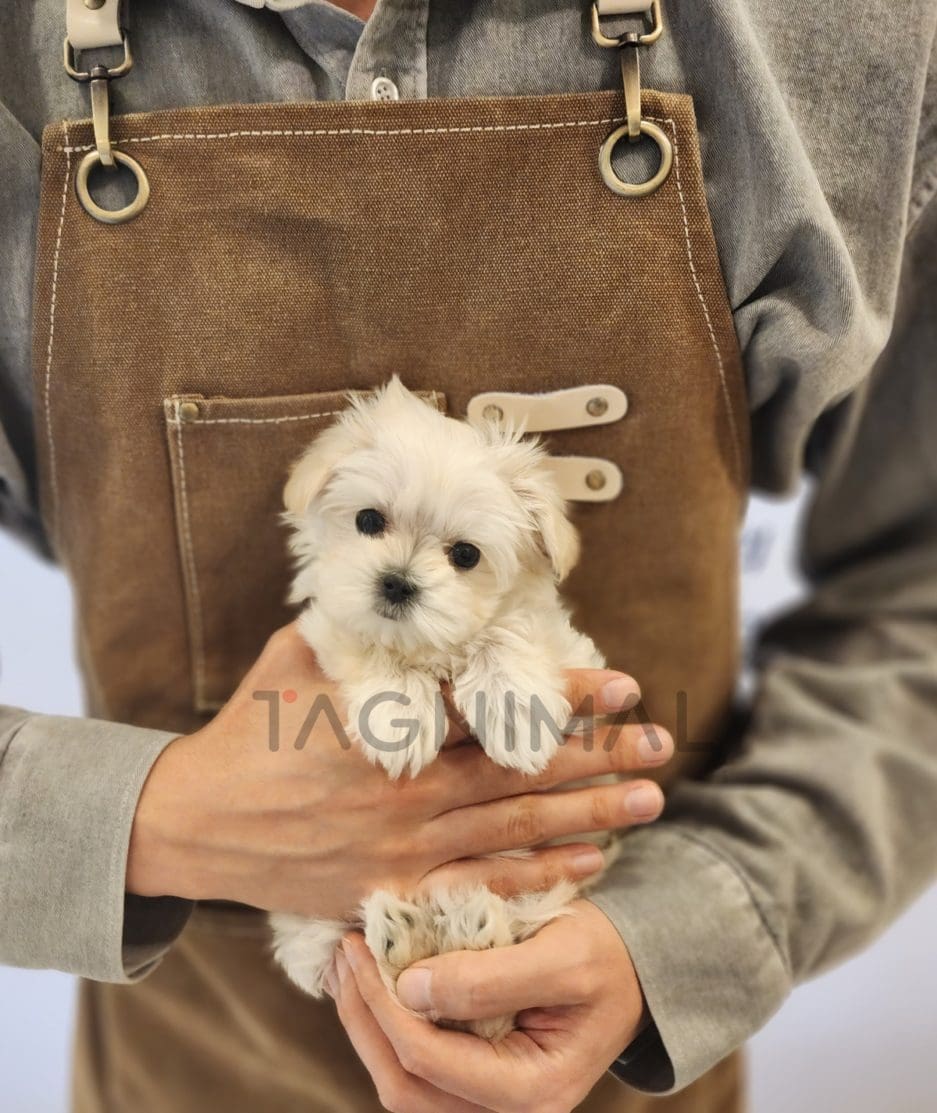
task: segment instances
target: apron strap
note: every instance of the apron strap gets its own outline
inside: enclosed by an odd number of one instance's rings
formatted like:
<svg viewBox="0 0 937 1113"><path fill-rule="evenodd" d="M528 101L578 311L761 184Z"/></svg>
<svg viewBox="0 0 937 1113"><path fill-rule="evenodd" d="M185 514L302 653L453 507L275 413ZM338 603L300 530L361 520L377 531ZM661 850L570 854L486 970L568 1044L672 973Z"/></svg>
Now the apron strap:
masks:
<svg viewBox="0 0 937 1113"><path fill-rule="evenodd" d="M123 17L124 0L66 0L66 24L67 40L74 52L122 45L124 41L123 28L125 24Z"/></svg>
<svg viewBox="0 0 937 1113"><path fill-rule="evenodd" d="M649 13L653 7L651 0L595 0L599 16L630 15Z"/></svg>
<svg viewBox="0 0 937 1113"><path fill-rule="evenodd" d="M109 132L110 103L109 82L128 73L133 63L126 27L127 0L66 0L66 35L64 45L64 66L71 79L89 84L96 148L83 161L77 184L79 198L84 208L97 219L119 224L138 214L147 203L148 185L143 169L130 155L112 151ZM655 192L670 174L674 153L668 137L654 124L642 118L639 48L653 45L663 33L661 0L592 0L592 38L598 46L619 49L626 116L626 126L616 129L601 146L599 158L600 172L607 186L616 194L638 198ZM88 176L96 163L112 170L119 161L130 168L137 178L138 194L135 202L109 215L95 204L87 188ZM661 158L660 169L649 181L637 185L623 181L612 167L612 157L618 141L625 136L633 143L647 135L657 143ZM96 65L88 71L77 68L76 52L123 46L124 58L117 66ZM643 16L644 32L631 31L611 38L602 29L603 16Z"/></svg>
<svg viewBox="0 0 937 1113"><path fill-rule="evenodd" d="M663 32L663 23L661 0L594 0L591 7L592 36L597 45L604 47L650 46L660 38ZM629 31L614 37L605 36L601 25L602 17L643 16L645 25L644 32Z"/></svg>
<svg viewBox="0 0 937 1113"><path fill-rule="evenodd" d="M125 75L132 68L133 60L126 28L126 0L66 0L66 36L64 42L64 67L69 77L78 82L89 85L95 144L94 149L84 156L79 165L76 176L76 191L80 202L88 214L105 223L122 223L136 216L146 205L149 195L149 185L140 163L124 152L112 149L110 138L110 103L109 82ZM109 211L98 206L91 196L88 183L91 172L98 164L112 171L119 163L131 170L137 181L137 195L133 201L121 209ZM79 52L94 51L115 46L123 48L123 58L115 65L96 64L88 68L81 68L77 58Z"/></svg>
<svg viewBox="0 0 937 1113"><path fill-rule="evenodd" d="M600 148L599 162L601 174L606 185L617 194L629 197L642 197L654 192L669 176L673 160L673 148L668 136L655 124L643 119L640 50L657 42L663 33L661 0L593 0L591 8L592 37L597 46L618 49L620 59L626 119L625 125L613 131ZM631 143L637 143L643 136L649 137L657 144L660 154L660 169L651 179L638 185L629 183L619 177L611 162L617 142L626 136ZM612 36L606 34L602 25L603 16L642 16L643 31L631 30Z"/></svg>

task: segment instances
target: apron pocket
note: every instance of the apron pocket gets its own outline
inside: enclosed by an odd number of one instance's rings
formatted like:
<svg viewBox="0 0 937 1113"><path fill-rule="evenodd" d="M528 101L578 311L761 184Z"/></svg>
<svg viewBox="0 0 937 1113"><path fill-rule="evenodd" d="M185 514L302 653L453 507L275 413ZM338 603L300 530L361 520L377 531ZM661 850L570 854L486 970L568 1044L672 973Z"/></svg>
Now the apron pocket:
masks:
<svg viewBox="0 0 937 1113"><path fill-rule="evenodd" d="M346 405L347 394L334 392L255 398L207 397L195 394L175 394L164 399L164 413L172 473L174 506L190 653L194 710L201 712L216 711L228 699L257 656L270 634L295 616L285 602L291 573L286 529L281 520L282 492L290 468L316 434L325 428ZM422 395L443 411L446 398L435 391Z"/></svg>

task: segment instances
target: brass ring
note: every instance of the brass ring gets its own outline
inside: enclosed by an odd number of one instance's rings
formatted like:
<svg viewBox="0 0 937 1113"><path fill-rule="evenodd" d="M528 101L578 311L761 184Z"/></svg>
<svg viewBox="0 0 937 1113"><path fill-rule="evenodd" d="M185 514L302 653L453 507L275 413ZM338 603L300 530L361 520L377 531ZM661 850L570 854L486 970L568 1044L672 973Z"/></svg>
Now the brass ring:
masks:
<svg viewBox="0 0 937 1113"><path fill-rule="evenodd" d="M112 152L116 162L129 168L135 177L137 185L137 195L126 207L114 210L107 210L98 205L91 196L88 186L90 173L101 161L97 150L90 151L82 159L77 169L75 186L78 200L87 213L95 219L106 224L121 224L133 219L145 208L149 198L150 189L147 177L142 167L133 157L115 148Z"/></svg>
<svg viewBox="0 0 937 1113"><path fill-rule="evenodd" d="M635 184L623 181L615 172L612 165L612 158L614 150L619 141L629 135L628 125L623 125L611 133L602 144L599 154L599 167L604 182L608 188L618 195L629 197L643 197L654 193L669 177L673 163L673 146L665 132L656 125L643 119L640 124L641 133L649 137L657 144L660 154L660 167L654 176L646 182Z"/></svg>

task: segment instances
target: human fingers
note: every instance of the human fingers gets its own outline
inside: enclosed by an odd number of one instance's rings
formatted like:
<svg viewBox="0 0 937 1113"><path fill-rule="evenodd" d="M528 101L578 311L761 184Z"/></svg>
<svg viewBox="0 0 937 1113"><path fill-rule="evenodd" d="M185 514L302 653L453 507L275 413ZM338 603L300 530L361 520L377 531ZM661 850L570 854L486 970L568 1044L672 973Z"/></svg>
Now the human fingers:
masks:
<svg viewBox="0 0 937 1113"><path fill-rule="evenodd" d="M456 810L428 822L427 829L439 853L445 858L463 856L467 850L474 855L538 846L552 839L591 832L615 830L651 822L661 814L664 800L661 788L652 781L631 781L626 783L605 784L563 792L532 793Z"/></svg>
<svg viewBox="0 0 937 1113"><path fill-rule="evenodd" d="M432 890L440 888L465 889L483 886L503 897L515 896L521 893L548 890L563 880L579 882L601 871L605 863L604 855L597 846L587 843L571 843L530 851L522 856L491 855L486 857L457 860L431 871L421 882L420 889Z"/></svg>
<svg viewBox="0 0 937 1113"><path fill-rule="evenodd" d="M404 1072L430 1083L444 1093L455 1095L474 1105L504 1113L525 1107L526 1096L537 1075L536 1045L521 1034L513 1034L497 1045L466 1033L442 1029L408 1011L392 998L381 980L372 956L359 935L345 937L343 949L353 970L358 990L394 1051Z"/></svg>
<svg viewBox="0 0 937 1113"><path fill-rule="evenodd" d="M637 706L641 696L640 687L634 678L619 671L607 669L570 669L565 671L567 685L566 694L572 709L573 719L629 711Z"/></svg>
<svg viewBox="0 0 937 1113"><path fill-rule="evenodd" d="M339 952L336 959L337 972L336 1003L340 1019L356 1052L374 1081L380 1103L390 1113L482 1113L483 1107L442 1092L434 1086L404 1070L391 1043L386 1036L362 996L343 953Z"/></svg>
<svg viewBox="0 0 937 1113"><path fill-rule="evenodd" d="M632 723L599 724L593 733L567 735L546 771L533 775L496 765L477 745L462 745L444 752L424 775L434 782L427 786L439 814L463 807L597 777L637 772L658 767L669 761L675 750L673 738L665 728L654 724Z"/></svg>
<svg viewBox="0 0 937 1113"><path fill-rule="evenodd" d="M410 1009L437 1019L456 1020L480 1020L518 1013L524 1010L576 1005L588 999L595 989L595 980L603 975L599 969L591 969L587 959L588 939L578 939L575 932L564 933L561 947L556 933L544 930L528 940L509 946L480 951L453 951L420 961L401 973L397 983L397 992L401 1002Z"/></svg>

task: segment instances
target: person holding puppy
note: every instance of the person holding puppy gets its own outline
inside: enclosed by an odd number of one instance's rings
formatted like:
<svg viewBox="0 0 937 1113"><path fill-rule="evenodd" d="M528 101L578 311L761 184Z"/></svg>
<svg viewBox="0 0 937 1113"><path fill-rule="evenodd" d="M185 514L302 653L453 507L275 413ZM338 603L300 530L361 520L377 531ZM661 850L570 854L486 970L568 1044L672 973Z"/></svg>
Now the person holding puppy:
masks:
<svg viewBox="0 0 937 1113"><path fill-rule="evenodd" d="M330 1110L640 1113L662 1094L670 1110L718 1113L742 1107L738 1048L805 978L875 937L934 875L935 579L933 325L936 160L933 0L913 0L899 25L885 0L864 5L861 35L849 5L790 15L765 0L700 0L692 6L623 0L505 5L174 0L163 5L45 0L8 5L4 42L19 64L0 73L4 268L0 304L1 519L61 563L72 581L90 717L73 721L4 708L0 733L0 961L82 975L74 1096L77 1113ZM277 516L290 464L347 406L348 391L370 391L395 374L445 412L544 434L583 544L565 588L575 618L614 669L570 671L566 699L626 721L610 750L574 735L536 776L497 766L453 723L449 746L416 777L392 782L315 709L343 701L289 621L289 563ZM531 938L509 946L428 956L401 973L393 1000L360 936L347 935L328 983L336 1003L303 996L272 964L264 911L340 920L378 888L483 884L507 896L595 876L602 858L582 840L503 860L478 856L599 830L624 830L619 859L591 892ZM754 704L737 715L737 528L750 488L786 492L805 471L817 481L802 552L814 591L803 606L763 632ZM433 1024L508 1016L519 1026L499 1045ZM575 784L609 772L633 778L610 788Z"/></svg>

